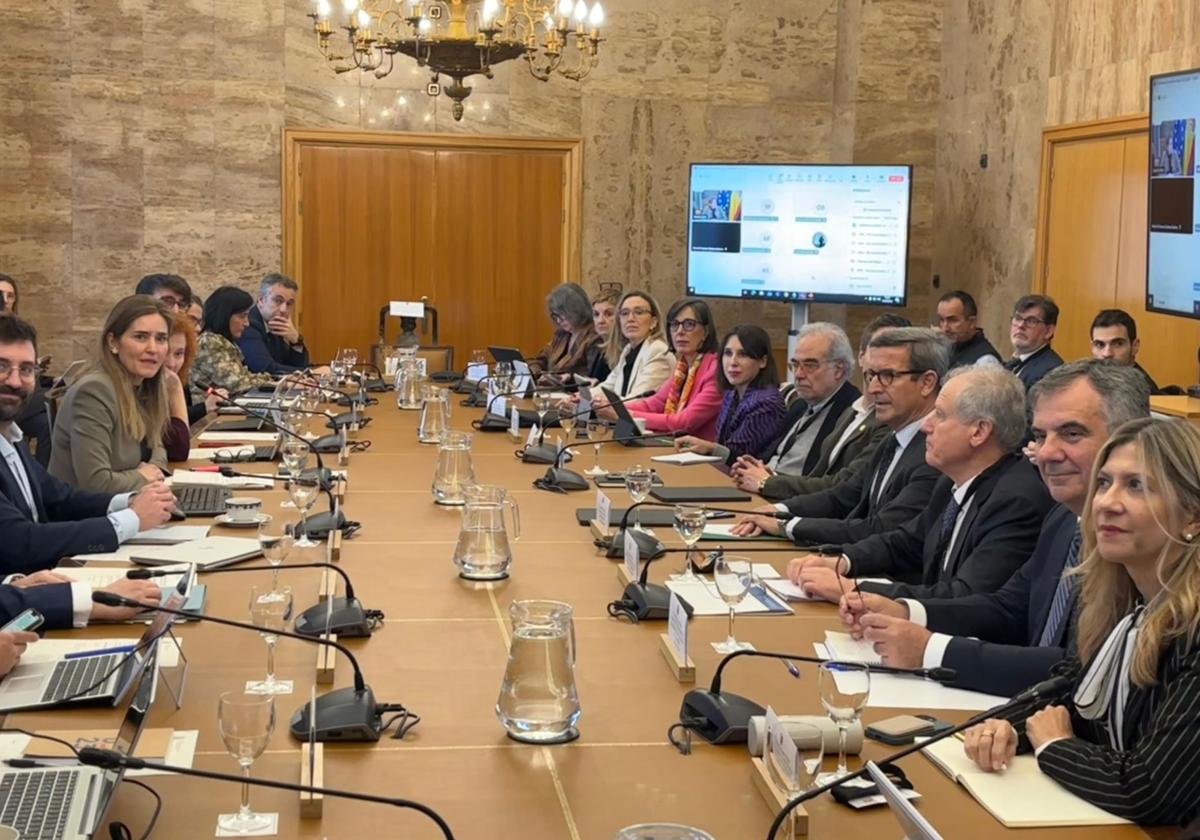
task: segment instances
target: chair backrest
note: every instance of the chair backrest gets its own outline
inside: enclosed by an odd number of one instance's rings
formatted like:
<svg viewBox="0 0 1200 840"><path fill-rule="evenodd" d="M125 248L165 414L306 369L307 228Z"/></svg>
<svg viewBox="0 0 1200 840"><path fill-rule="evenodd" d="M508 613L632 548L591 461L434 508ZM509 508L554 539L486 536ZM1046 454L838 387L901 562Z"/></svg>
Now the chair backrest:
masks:
<svg viewBox="0 0 1200 840"><path fill-rule="evenodd" d="M416 357L426 359L426 375L431 375L435 373L455 371L452 346L422 346L417 349Z"/></svg>

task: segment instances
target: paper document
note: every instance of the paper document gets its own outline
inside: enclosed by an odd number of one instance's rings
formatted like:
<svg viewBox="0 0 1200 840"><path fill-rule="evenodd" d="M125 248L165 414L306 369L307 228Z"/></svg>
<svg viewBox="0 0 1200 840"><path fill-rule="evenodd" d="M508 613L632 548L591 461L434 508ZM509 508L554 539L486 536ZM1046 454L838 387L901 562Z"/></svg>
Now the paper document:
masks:
<svg viewBox="0 0 1200 840"><path fill-rule="evenodd" d="M922 752L946 774L967 789L981 805L1006 827L1013 828L1111 825L1129 822L1078 798L1042 772L1032 754L1014 756L1007 770L996 773L985 773L966 757L961 740L952 737L933 743Z"/></svg>
<svg viewBox="0 0 1200 840"><path fill-rule="evenodd" d="M82 583L86 583L94 589L103 588L126 578L126 569L112 566L102 567L87 566L76 568L62 568L58 570L65 576ZM187 573L188 567L185 563L174 566L161 566L156 570L168 573L163 576L152 579L163 589L172 589L176 587L183 573Z"/></svg>
<svg viewBox="0 0 1200 840"><path fill-rule="evenodd" d="M694 615L729 615L729 605L720 598L713 583L703 578L693 581L677 579L669 580L666 584L669 590L677 594L692 606ZM793 614L790 607L773 597L760 587L748 593L735 608L735 615L768 614Z"/></svg>
<svg viewBox="0 0 1200 840"><path fill-rule="evenodd" d="M169 486L182 486L189 485L226 487L234 489L272 489L276 483L272 481L266 476L261 477L225 476L219 473L182 470L177 470L165 480ZM255 476L261 474L249 474Z"/></svg>
<svg viewBox="0 0 1200 840"><path fill-rule="evenodd" d="M831 658L842 661L872 664L882 664L882 660L879 654L875 652L873 644L864 639L855 639L846 633L831 631L825 631L825 646Z"/></svg>
<svg viewBox="0 0 1200 840"><path fill-rule="evenodd" d="M758 541L767 540L791 543L786 537L780 535L762 534L747 537L735 535L731 532L735 525L730 523L710 523L705 525L701 538L703 540L713 540L744 541L749 540Z"/></svg>
<svg viewBox="0 0 1200 840"><path fill-rule="evenodd" d="M775 594L790 602L794 602L820 600L809 595L798 585L785 578L770 578L763 581L764 585Z"/></svg>
<svg viewBox="0 0 1200 840"><path fill-rule="evenodd" d="M138 547L130 545L123 545L113 552L76 554L71 557L75 560L80 562L95 563L115 563L128 565L131 561L132 553ZM69 569L63 569L65 574Z"/></svg>
<svg viewBox="0 0 1200 840"><path fill-rule="evenodd" d="M279 432L226 432L210 431L199 434L199 440L209 442L235 442L258 443L271 443L279 437Z"/></svg>
<svg viewBox="0 0 1200 840"><path fill-rule="evenodd" d="M655 462L679 465L688 465L723 462L722 458L711 455L703 455L693 452L679 452L669 455L651 456L650 460Z"/></svg>
<svg viewBox="0 0 1200 840"><path fill-rule="evenodd" d="M213 461L217 452L222 450L211 448L191 448L188 453L187 460L192 461ZM238 448L235 444L231 444L230 449L232 450Z"/></svg>
<svg viewBox="0 0 1200 840"><path fill-rule="evenodd" d="M917 676L872 672L867 706L874 708L889 708L935 710L983 711L1004 702L1009 698L955 688ZM817 656L823 659L833 659L825 645L813 643Z"/></svg>
<svg viewBox="0 0 1200 840"><path fill-rule="evenodd" d="M209 526L175 525L177 526L165 526L146 531L141 531L127 542L131 544L146 545L171 545L204 538L208 535Z"/></svg>

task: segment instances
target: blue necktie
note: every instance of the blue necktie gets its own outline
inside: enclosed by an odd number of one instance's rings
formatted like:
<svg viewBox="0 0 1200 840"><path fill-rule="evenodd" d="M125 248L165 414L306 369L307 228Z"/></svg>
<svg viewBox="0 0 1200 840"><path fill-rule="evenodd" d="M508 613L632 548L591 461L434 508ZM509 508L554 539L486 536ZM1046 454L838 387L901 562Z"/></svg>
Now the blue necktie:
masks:
<svg viewBox="0 0 1200 840"><path fill-rule="evenodd" d="M1062 575L1057 586L1049 613L1037 646L1057 646L1062 638L1065 625L1071 613L1078 585L1077 577L1066 574L1078 565L1081 533L1077 526L1071 542Z"/></svg>
<svg viewBox="0 0 1200 840"><path fill-rule="evenodd" d="M950 543L958 516L962 508L956 497L952 495L950 500L945 509L942 516L936 554L937 559L941 562L941 568L945 567L950 547Z"/></svg>

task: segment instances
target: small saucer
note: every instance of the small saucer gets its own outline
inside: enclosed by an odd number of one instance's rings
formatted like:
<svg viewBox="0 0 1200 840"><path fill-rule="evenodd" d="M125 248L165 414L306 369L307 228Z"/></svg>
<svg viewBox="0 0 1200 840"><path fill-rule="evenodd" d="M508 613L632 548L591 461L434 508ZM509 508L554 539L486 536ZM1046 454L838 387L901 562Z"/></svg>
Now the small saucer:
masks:
<svg viewBox="0 0 1200 840"><path fill-rule="evenodd" d="M268 523L273 520L270 514L262 513L258 513L254 519L242 521L237 521L231 520L227 514L223 514L217 515L214 519L215 523L222 526L234 528L256 528L262 524Z"/></svg>

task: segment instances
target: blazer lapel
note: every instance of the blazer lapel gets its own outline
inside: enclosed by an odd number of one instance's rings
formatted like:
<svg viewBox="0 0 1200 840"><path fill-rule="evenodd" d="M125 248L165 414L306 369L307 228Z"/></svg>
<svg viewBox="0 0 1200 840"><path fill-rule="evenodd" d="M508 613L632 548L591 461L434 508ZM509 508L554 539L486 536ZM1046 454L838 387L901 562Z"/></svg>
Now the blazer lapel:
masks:
<svg viewBox="0 0 1200 840"><path fill-rule="evenodd" d="M34 518L19 485L6 460L0 458L0 489L9 500L31 520ZM21 458L23 454L21 446L17 446L18 457ZM22 463L26 465L26 470L28 475L29 468L23 458Z"/></svg>
<svg viewBox="0 0 1200 840"><path fill-rule="evenodd" d="M38 520L45 522L47 518L41 488L41 483L35 470L34 460L28 450L27 446L22 442L15 447L24 467L38 514ZM18 494L21 495L18 488Z"/></svg>

